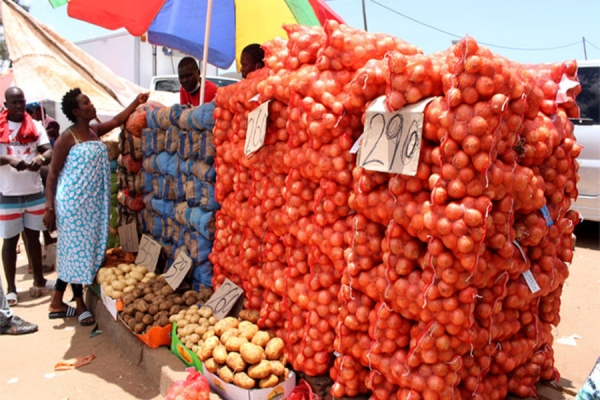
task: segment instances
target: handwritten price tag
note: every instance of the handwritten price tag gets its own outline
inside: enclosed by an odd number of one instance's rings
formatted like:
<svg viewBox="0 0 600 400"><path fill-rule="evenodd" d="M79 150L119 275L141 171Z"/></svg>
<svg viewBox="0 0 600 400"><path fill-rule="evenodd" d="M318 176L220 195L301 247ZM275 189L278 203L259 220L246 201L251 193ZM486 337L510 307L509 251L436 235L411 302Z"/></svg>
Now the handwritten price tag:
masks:
<svg viewBox="0 0 600 400"><path fill-rule="evenodd" d="M122 251L127 252L138 252L139 241L138 236L137 228L135 223L131 223L118 227L118 233Z"/></svg>
<svg viewBox="0 0 600 400"><path fill-rule="evenodd" d="M192 260L184 251L180 251L178 257L174 261L172 265L165 274L165 279L170 286L173 290L177 290L190 269L192 265Z"/></svg>
<svg viewBox="0 0 600 400"><path fill-rule="evenodd" d="M416 175L419 160L422 138L422 133L425 107L433 98L426 99L418 103L412 104L394 112L389 112L385 104L385 96L381 96L366 110L366 119L361 147L356 163L363 168L376 171L401 174L411 176Z"/></svg>
<svg viewBox="0 0 600 400"><path fill-rule="evenodd" d="M531 271L532 270L528 270L524 272L523 271L522 275L524 278L532 293L536 293L536 292L540 291L540 288Z"/></svg>
<svg viewBox="0 0 600 400"><path fill-rule="evenodd" d="M146 235L142 235L139 246L138 254L135 261L136 264L145 266L149 272L154 272L156 268L156 265L160 255L161 249L161 245L153 239Z"/></svg>
<svg viewBox="0 0 600 400"><path fill-rule="evenodd" d="M227 316L230 311L237 302L240 297L244 294L243 290L227 278L225 281L211 297L205 305L211 307L216 318L221 319Z"/></svg>
<svg viewBox="0 0 600 400"><path fill-rule="evenodd" d="M245 146L245 155L249 155L262 147L264 143L266 132L268 113L268 107L269 101L262 104L249 114Z"/></svg>

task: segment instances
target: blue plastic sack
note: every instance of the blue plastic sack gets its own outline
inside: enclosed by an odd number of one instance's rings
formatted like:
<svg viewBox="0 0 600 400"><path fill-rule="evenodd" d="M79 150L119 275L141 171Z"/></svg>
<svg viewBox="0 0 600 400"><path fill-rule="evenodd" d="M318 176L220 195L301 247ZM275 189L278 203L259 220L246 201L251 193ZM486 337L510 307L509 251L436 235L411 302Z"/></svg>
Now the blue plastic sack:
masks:
<svg viewBox="0 0 600 400"><path fill-rule="evenodd" d="M178 167L179 161L176 155L171 155L165 152L162 152L154 157L153 165L156 171L160 174L165 175L169 175L176 178L178 175Z"/></svg>
<svg viewBox="0 0 600 400"><path fill-rule="evenodd" d="M196 232L190 231L184 228L184 242L189 252L189 255L192 260L197 263L201 263L207 261L208 257L212 250L213 245L213 241L207 239L202 235Z"/></svg>
<svg viewBox="0 0 600 400"><path fill-rule="evenodd" d="M147 208L163 216L173 216L174 211L176 202L171 200L165 200L156 198L152 194L144 195L143 201L146 207Z"/></svg>
<svg viewBox="0 0 600 400"><path fill-rule="evenodd" d="M216 107L214 101L193 108L184 110L181 114L179 125L182 129L189 130L213 130L215 123L213 116L215 108Z"/></svg>
<svg viewBox="0 0 600 400"><path fill-rule="evenodd" d="M205 211L197 207L191 207L186 210L185 215L188 227L199 233L203 236L208 240L214 240L214 236L216 228L215 225L215 211Z"/></svg>
<svg viewBox="0 0 600 400"><path fill-rule="evenodd" d="M201 287L201 285L205 287L212 287L213 270L213 266L211 262L207 260L193 267L192 279L192 283L194 290L199 291Z"/></svg>
<svg viewBox="0 0 600 400"><path fill-rule="evenodd" d="M171 154L175 154L178 152L179 144L179 140L180 128L172 126L167 129L165 136L165 151Z"/></svg>
<svg viewBox="0 0 600 400"><path fill-rule="evenodd" d="M220 209L220 204L215 200L214 187L212 183L203 182L194 176L192 176L187 178L184 184L185 194L186 201L190 207L199 207L206 211L212 211Z"/></svg>

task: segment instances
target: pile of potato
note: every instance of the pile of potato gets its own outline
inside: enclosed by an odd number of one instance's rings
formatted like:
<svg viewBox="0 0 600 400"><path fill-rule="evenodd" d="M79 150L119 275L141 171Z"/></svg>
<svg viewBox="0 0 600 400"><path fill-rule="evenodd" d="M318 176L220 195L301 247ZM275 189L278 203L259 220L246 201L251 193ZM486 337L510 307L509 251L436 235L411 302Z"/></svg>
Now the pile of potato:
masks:
<svg viewBox="0 0 600 400"><path fill-rule="evenodd" d="M191 290L181 293L174 292L170 285L165 281L164 276L161 276L150 282L140 282L135 285L134 289L123 295L122 299L124 307L121 313L121 317L133 332L140 334L146 333L150 329L155 326L166 326L170 324L169 318L173 315L177 315L180 311L184 311L191 307L197 307L198 303L203 304L209 299L213 292L211 288L203 288L198 292Z"/></svg>
<svg viewBox="0 0 600 400"><path fill-rule="evenodd" d="M97 280L102 286L106 295L114 299L119 299L125 294L133 291L138 283L147 283L156 279L156 274L153 272L149 272L145 266L133 264L122 263L115 267L106 267L100 268L97 274Z"/></svg>
<svg viewBox="0 0 600 400"><path fill-rule="evenodd" d="M274 387L288 378L290 372L286 367L286 357L284 353L284 343L282 339L274 336L271 332L262 330L253 322L232 317L226 317L215 324L203 334L198 344L197 356L204 364L205 369L217 375L224 381L246 389Z"/></svg>
<svg viewBox="0 0 600 400"><path fill-rule="evenodd" d="M177 336L186 347L196 353L203 344L204 335L208 332L214 333L214 325L218 322L210 307L200 307L193 305L186 310L180 310L178 314L171 315L169 321L177 323Z"/></svg>

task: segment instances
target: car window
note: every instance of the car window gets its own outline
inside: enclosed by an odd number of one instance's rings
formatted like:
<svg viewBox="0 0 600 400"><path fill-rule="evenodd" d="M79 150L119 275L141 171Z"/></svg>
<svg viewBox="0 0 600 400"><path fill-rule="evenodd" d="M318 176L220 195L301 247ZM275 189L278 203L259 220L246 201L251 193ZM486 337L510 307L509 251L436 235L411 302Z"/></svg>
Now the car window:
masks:
<svg viewBox="0 0 600 400"><path fill-rule="evenodd" d="M227 86L231 84L238 82L230 79L225 79L209 77L208 80L216 84L217 86L222 87Z"/></svg>
<svg viewBox="0 0 600 400"><path fill-rule="evenodd" d="M581 118L585 118L593 120L595 124L600 124L600 67L579 67L578 72L578 77L583 91L577 96L576 101L580 109Z"/></svg>
<svg viewBox="0 0 600 400"><path fill-rule="evenodd" d="M179 92L180 88L180 84L178 80L176 78L175 80L171 79L165 79L163 80L157 80L155 84L155 90L162 91L177 93Z"/></svg>

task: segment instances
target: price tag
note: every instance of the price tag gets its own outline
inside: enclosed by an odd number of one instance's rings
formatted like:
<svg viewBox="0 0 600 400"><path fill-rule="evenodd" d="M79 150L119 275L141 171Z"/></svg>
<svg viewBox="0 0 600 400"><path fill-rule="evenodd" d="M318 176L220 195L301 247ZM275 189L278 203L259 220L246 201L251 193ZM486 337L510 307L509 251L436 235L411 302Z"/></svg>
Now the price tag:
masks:
<svg viewBox="0 0 600 400"><path fill-rule="evenodd" d="M118 227L119 240L120 242L122 251L127 252L138 252L138 248L139 242L137 228L135 223L130 223L125 225Z"/></svg>
<svg viewBox="0 0 600 400"><path fill-rule="evenodd" d="M530 269L522 273L522 275L524 278L532 293L535 293L541 290L533 275Z"/></svg>
<svg viewBox="0 0 600 400"><path fill-rule="evenodd" d="M266 133L269 101L262 104L249 114L244 152L248 155L259 149L263 146Z"/></svg>
<svg viewBox="0 0 600 400"><path fill-rule="evenodd" d="M180 251L178 257L174 261L172 265L165 274L165 279L170 286L173 290L177 290L190 269L192 265L192 260L184 251Z"/></svg>
<svg viewBox="0 0 600 400"><path fill-rule="evenodd" d="M216 318L221 319L227 316L229 312L234 306L238 300L244 293L244 291L234 283L227 278L225 281L211 297L205 305L211 307Z"/></svg>
<svg viewBox="0 0 600 400"><path fill-rule="evenodd" d="M157 262L160 255L161 249L161 245L153 239L146 235L142 235L139 246L138 254L135 261L136 264L145 266L150 273L155 271Z"/></svg>
<svg viewBox="0 0 600 400"><path fill-rule="evenodd" d="M376 171L401 174L411 176L416 176L422 140L422 133L425 107L433 98L425 99L418 103L412 104L394 112L389 112L385 104L385 96L381 96L375 100L367 110L364 131L364 135L356 163L363 168Z"/></svg>

